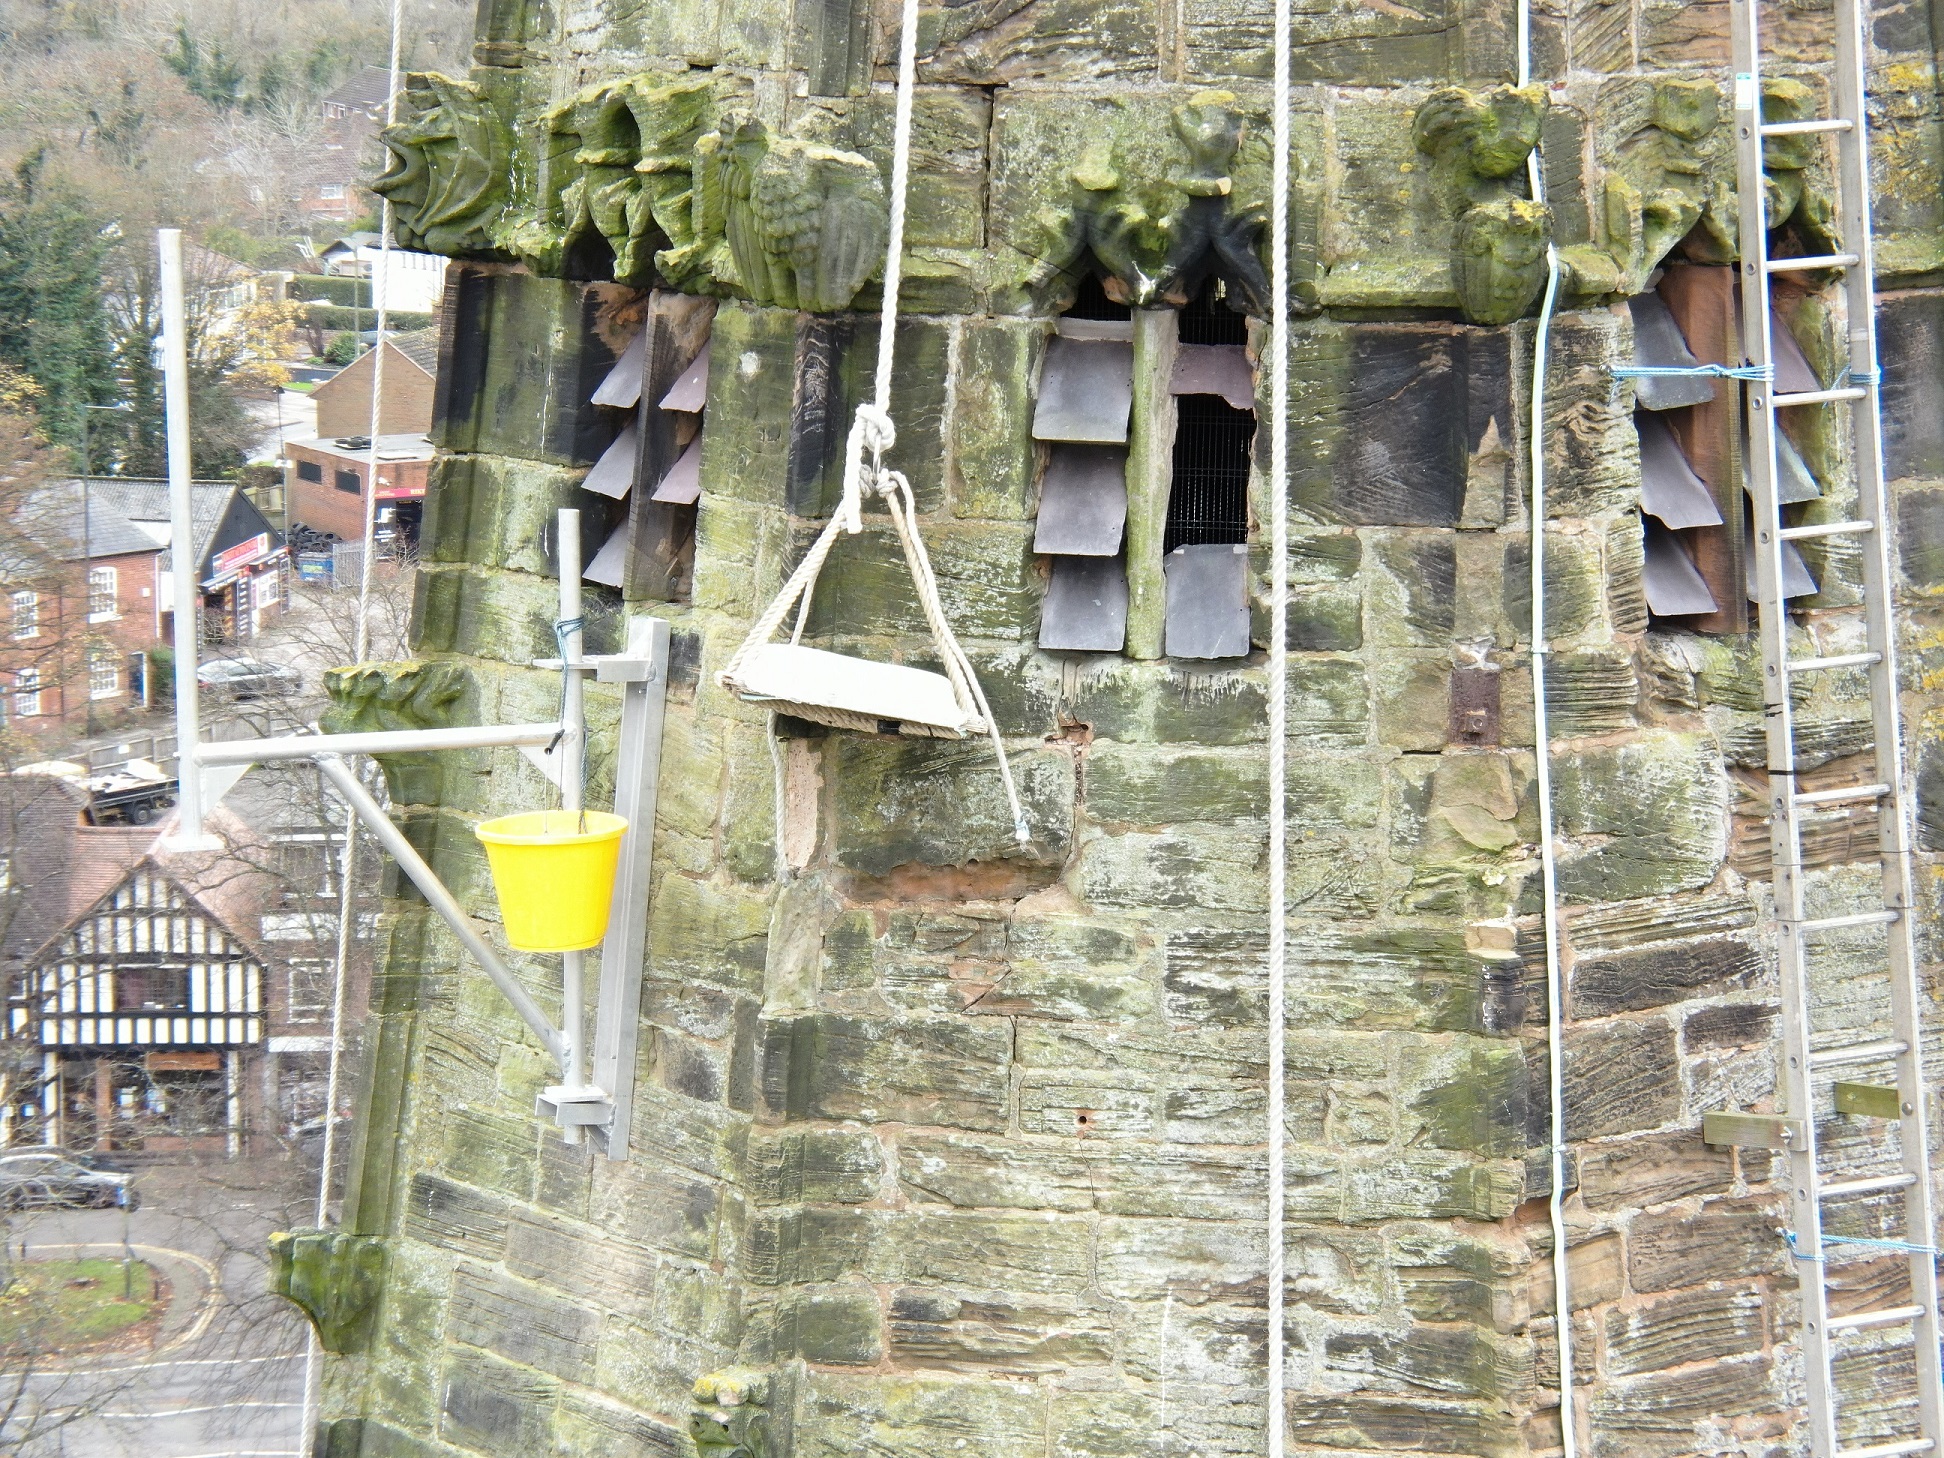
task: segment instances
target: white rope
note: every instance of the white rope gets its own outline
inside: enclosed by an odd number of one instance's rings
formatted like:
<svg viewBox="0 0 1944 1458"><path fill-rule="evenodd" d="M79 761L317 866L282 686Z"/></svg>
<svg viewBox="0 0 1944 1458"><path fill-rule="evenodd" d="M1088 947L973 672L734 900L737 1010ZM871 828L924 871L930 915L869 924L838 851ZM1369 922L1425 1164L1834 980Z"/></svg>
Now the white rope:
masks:
<svg viewBox="0 0 1944 1458"><path fill-rule="evenodd" d="M340 864L340 884L322 1152L314 1224L320 1230L326 1227L335 1156L345 1008L351 948L356 922L355 890L358 819L355 810L346 808ZM366 488L363 494L362 548L354 639L354 661L362 663L369 653L369 610L375 542L375 510L384 360L388 326L389 259L394 214L389 196L381 199L379 258L373 281L376 336L374 350ZM401 53L402 0L391 0L386 127L396 125ZM319 1347L314 1328L307 1333L301 1429L307 1443L315 1427Z"/></svg>
<svg viewBox="0 0 1944 1458"><path fill-rule="evenodd" d="M1291 0L1276 0L1274 11L1274 86L1271 238L1270 405L1271 578L1268 729L1269 905L1268 1111L1269 1131L1267 1360L1269 1369L1268 1458L1282 1458L1285 1446L1286 1379L1284 1345L1285 1275L1285 1127L1286 823L1287 690L1289 305L1288 301L1291 69Z"/></svg>
<svg viewBox="0 0 1944 1458"><path fill-rule="evenodd" d="M903 0L889 200L889 220L873 399L858 406L847 440L841 498L833 518L716 678L735 692L737 675L746 658L769 639L794 606L797 612L791 642L801 641L817 577L840 529L853 536L862 530L862 503L867 492L880 496L889 512L923 610L959 707L990 736L1018 845L1028 844L1030 832L996 721L974 669L949 624L934 573L916 525L916 506L906 477L883 466L883 456L896 445L896 429L890 413L910 162L910 139L916 80L916 41L919 18L919 0ZM780 814L776 834L783 835Z"/></svg>
<svg viewBox="0 0 1944 1458"><path fill-rule="evenodd" d="M1562 266L1555 243L1547 242L1547 281L1534 338L1529 418L1531 662L1548 1014L1547 1037L1550 1129L1550 1189L1548 1209L1551 1238L1563 1458L1577 1458L1569 1262L1564 1210L1567 1154L1563 1073L1563 1001L1546 685L1545 554L1546 501L1545 496L1544 418L1550 330L1557 300ZM1518 86L1531 83L1531 0L1519 0L1517 14ZM1527 159L1529 191L1535 203L1545 202L1543 162L1536 144Z"/></svg>

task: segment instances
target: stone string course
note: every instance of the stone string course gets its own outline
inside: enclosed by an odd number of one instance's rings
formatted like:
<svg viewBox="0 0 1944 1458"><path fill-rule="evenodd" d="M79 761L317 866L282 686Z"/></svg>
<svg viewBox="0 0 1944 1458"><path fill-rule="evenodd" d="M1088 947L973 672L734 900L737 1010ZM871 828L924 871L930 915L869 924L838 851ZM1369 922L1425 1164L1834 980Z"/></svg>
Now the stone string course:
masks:
<svg viewBox="0 0 1944 1458"><path fill-rule="evenodd" d="M1050 325L1011 289L1033 214L1059 202L1078 136L1162 137L1172 105L1211 84L1263 106L1270 9L1234 0L989 0L924 11L909 321L899 331L897 464L912 477L945 602L1004 724L1035 838L1015 853L988 748L832 736L785 741L796 877L779 889L765 718L712 680L830 502L831 462L803 459L789 429L805 316L726 298L716 314L692 603L589 601L588 650L613 651L629 611L673 619L678 671L666 726L632 1161L608 1164L527 1114L551 1072L534 1042L404 888L386 919L346 1228L385 1239L385 1285L370 1346L328 1364L324 1452L347 1455L689 1455L697 1379L724 1372L701 1406L757 1426L699 1428L707 1451L819 1458L1203 1458L1265 1451L1265 670L1039 654L1032 389ZM1288 1438L1298 1452L1519 1456L1558 1447L1530 681L1523 446L1532 326L1456 322L1449 229L1411 125L1431 86L1509 76L1509 3L1361 7L1345 0L1299 16L1301 247L1322 308L1292 338ZM1778 1454L1800 1445L1795 1285L1770 1158L1701 1144L1704 1111L1769 1106L1777 1000L1765 916L1758 663L1748 641L1647 631L1630 386L1606 371L1632 350L1626 309L1584 297L1556 320L1547 421L1553 756L1566 917L1573 1308L1587 1449L1595 1458ZM472 358L449 363L416 626L443 719L530 719L552 713L556 681L522 665L551 651L550 521L614 429L581 403L609 364L628 290L465 263L490 306ZM1926 853L1944 846L1944 332L1934 38L1926 10L1887 4L1875 16L1889 449L1898 500L1909 724ZM893 5L493 1L482 7L479 79L541 108L601 80L701 66L740 80L774 130L883 155ZM1561 245L1611 244L1600 169L1630 167L1657 79L1722 80L1726 5L1568 1L1538 14L1535 75L1562 76L1544 126ZM408 830L467 904L493 915L472 822L550 793L514 752L480 751L390 767ZM888 537L873 529L832 554L811 625L818 642L876 654L923 653L924 631ZM1799 630L1827 654L1854 650L1855 561L1828 549ZM1861 932L1825 965L1831 1015L1864 1026L1884 1008L1874 944ZM1803 705L1835 778L1863 751L1861 684L1837 678ZM1453 671L1495 668L1504 719L1497 746L1452 742ZM1888 1429L1869 1393L1908 1354L1873 1333L1841 1365L1859 1440ZM1865 898L1853 826L1824 835L1812 901L1835 910ZM407 671L346 698L348 718L396 723L415 681ZM1775 8L1784 53L1809 59L1826 43L1827 9ZM1894 1297L1898 1263L1845 1267L1840 1308ZM848 397L868 375L875 328L837 317ZM1795 332L1826 363L1841 332L1808 300ZM1841 440L1828 431L1823 513L1842 513ZM1873 1126L1833 1117L1823 1137L1861 1158ZM616 701L590 689L594 745L611 745ZM1925 854L1923 950L1934 956L1936 863ZM1255 542L1256 638L1266 640L1264 546ZM548 1003L552 963L517 963Z"/></svg>

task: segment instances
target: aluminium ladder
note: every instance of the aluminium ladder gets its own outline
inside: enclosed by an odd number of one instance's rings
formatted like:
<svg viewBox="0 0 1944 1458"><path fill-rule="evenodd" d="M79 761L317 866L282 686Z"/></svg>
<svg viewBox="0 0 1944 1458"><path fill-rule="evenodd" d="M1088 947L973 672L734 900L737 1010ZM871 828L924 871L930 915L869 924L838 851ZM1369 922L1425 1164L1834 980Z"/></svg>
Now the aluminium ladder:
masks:
<svg viewBox="0 0 1944 1458"><path fill-rule="evenodd" d="M1773 870L1783 1022L1782 1117L1772 1125L1773 1141L1788 1152L1792 1234L1802 1298L1802 1345L1813 1458L1887 1458L1929 1452L1944 1458L1944 1400L1940 1394L1938 1296L1914 943L1910 823L1901 753L1887 501L1882 462L1867 145L1864 0L1834 0L1835 58L1830 118L1763 123L1759 0L1731 0L1744 354L1754 377L1745 384L1759 633L1763 666ZM1817 791L1798 790L1790 686L1798 676L1857 669L1867 671L1874 742L1874 782ZM1785 526L1777 503L1777 411L1827 403L1850 404L1856 496L1854 519L1811 526ZM1862 546L1864 652L1791 658L1782 569L1785 542L1849 536ZM1769 283L1777 273L1841 268L1847 305L1848 374L1829 389L1780 394L1774 387ZM1840 254L1770 259L1765 212L1764 139L1825 133L1838 148ZM1810 916L1804 904L1802 812L1857 802L1876 804L1882 906L1855 914ZM1827 933L1880 925L1886 938L1891 1026L1859 1042L1818 1036L1811 968ZM1908 1263L1909 1292L1894 1305L1831 1317L1825 1252L1874 1244L1825 1234L1824 1221L1863 1199L1901 1203L1901 1241L1873 1242L1879 1250L1901 1250ZM1914 1391L1872 1392L1872 1406L1888 1405L1895 1429L1848 1448L1840 1446L1832 1345L1842 1332L1900 1327L1913 1331ZM1898 1165L1828 1179L1817 1149L1818 1120L1832 1109L1894 1121ZM1894 1087L1841 1082L1844 1073L1871 1068L1894 1067Z"/></svg>

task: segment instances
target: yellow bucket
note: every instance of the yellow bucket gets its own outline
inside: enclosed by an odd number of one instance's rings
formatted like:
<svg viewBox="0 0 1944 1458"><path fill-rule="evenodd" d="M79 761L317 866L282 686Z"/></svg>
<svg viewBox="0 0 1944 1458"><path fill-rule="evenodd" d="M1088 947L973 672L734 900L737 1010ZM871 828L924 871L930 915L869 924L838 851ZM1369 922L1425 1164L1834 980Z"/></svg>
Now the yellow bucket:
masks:
<svg viewBox="0 0 1944 1458"><path fill-rule="evenodd" d="M508 815L478 824L476 834L485 847L509 945L521 951L560 952L588 949L602 942L608 921L621 840L628 821L611 813L555 810Z"/></svg>

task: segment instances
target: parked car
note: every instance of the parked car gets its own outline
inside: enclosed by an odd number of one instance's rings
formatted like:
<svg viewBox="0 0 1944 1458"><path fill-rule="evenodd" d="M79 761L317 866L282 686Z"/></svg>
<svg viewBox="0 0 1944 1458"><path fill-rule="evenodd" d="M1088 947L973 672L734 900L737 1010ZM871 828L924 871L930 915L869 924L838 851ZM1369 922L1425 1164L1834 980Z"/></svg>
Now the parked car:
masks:
<svg viewBox="0 0 1944 1458"><path fill-rule="evenodd" d="M247 658L223 658L205 661L198 666L197 678L202 691L210 695L241 699L295 694L301 687L302 677L298 671L286 666Z"/></svg>
<svg viewBox="0 0 1944 1458"><path fill-rule="evenodd" d="M54 1207L137 1208L140 1202L129 1175L87 1168L60 1154L38 1150L0 1157L0 1210L15 1211Z"/></svg>
<svg viewBox="0 0 1944 1458"><path fill-rule="evenodd" d="M110 1152L93 1150L76 1150L65 1146L36 1144L17 1147L9 1153L0 1154L0 1158L17 1157L28 1155L51 1155L92 1171L116 1173L129 1173L133 1167Z"/></svg>

